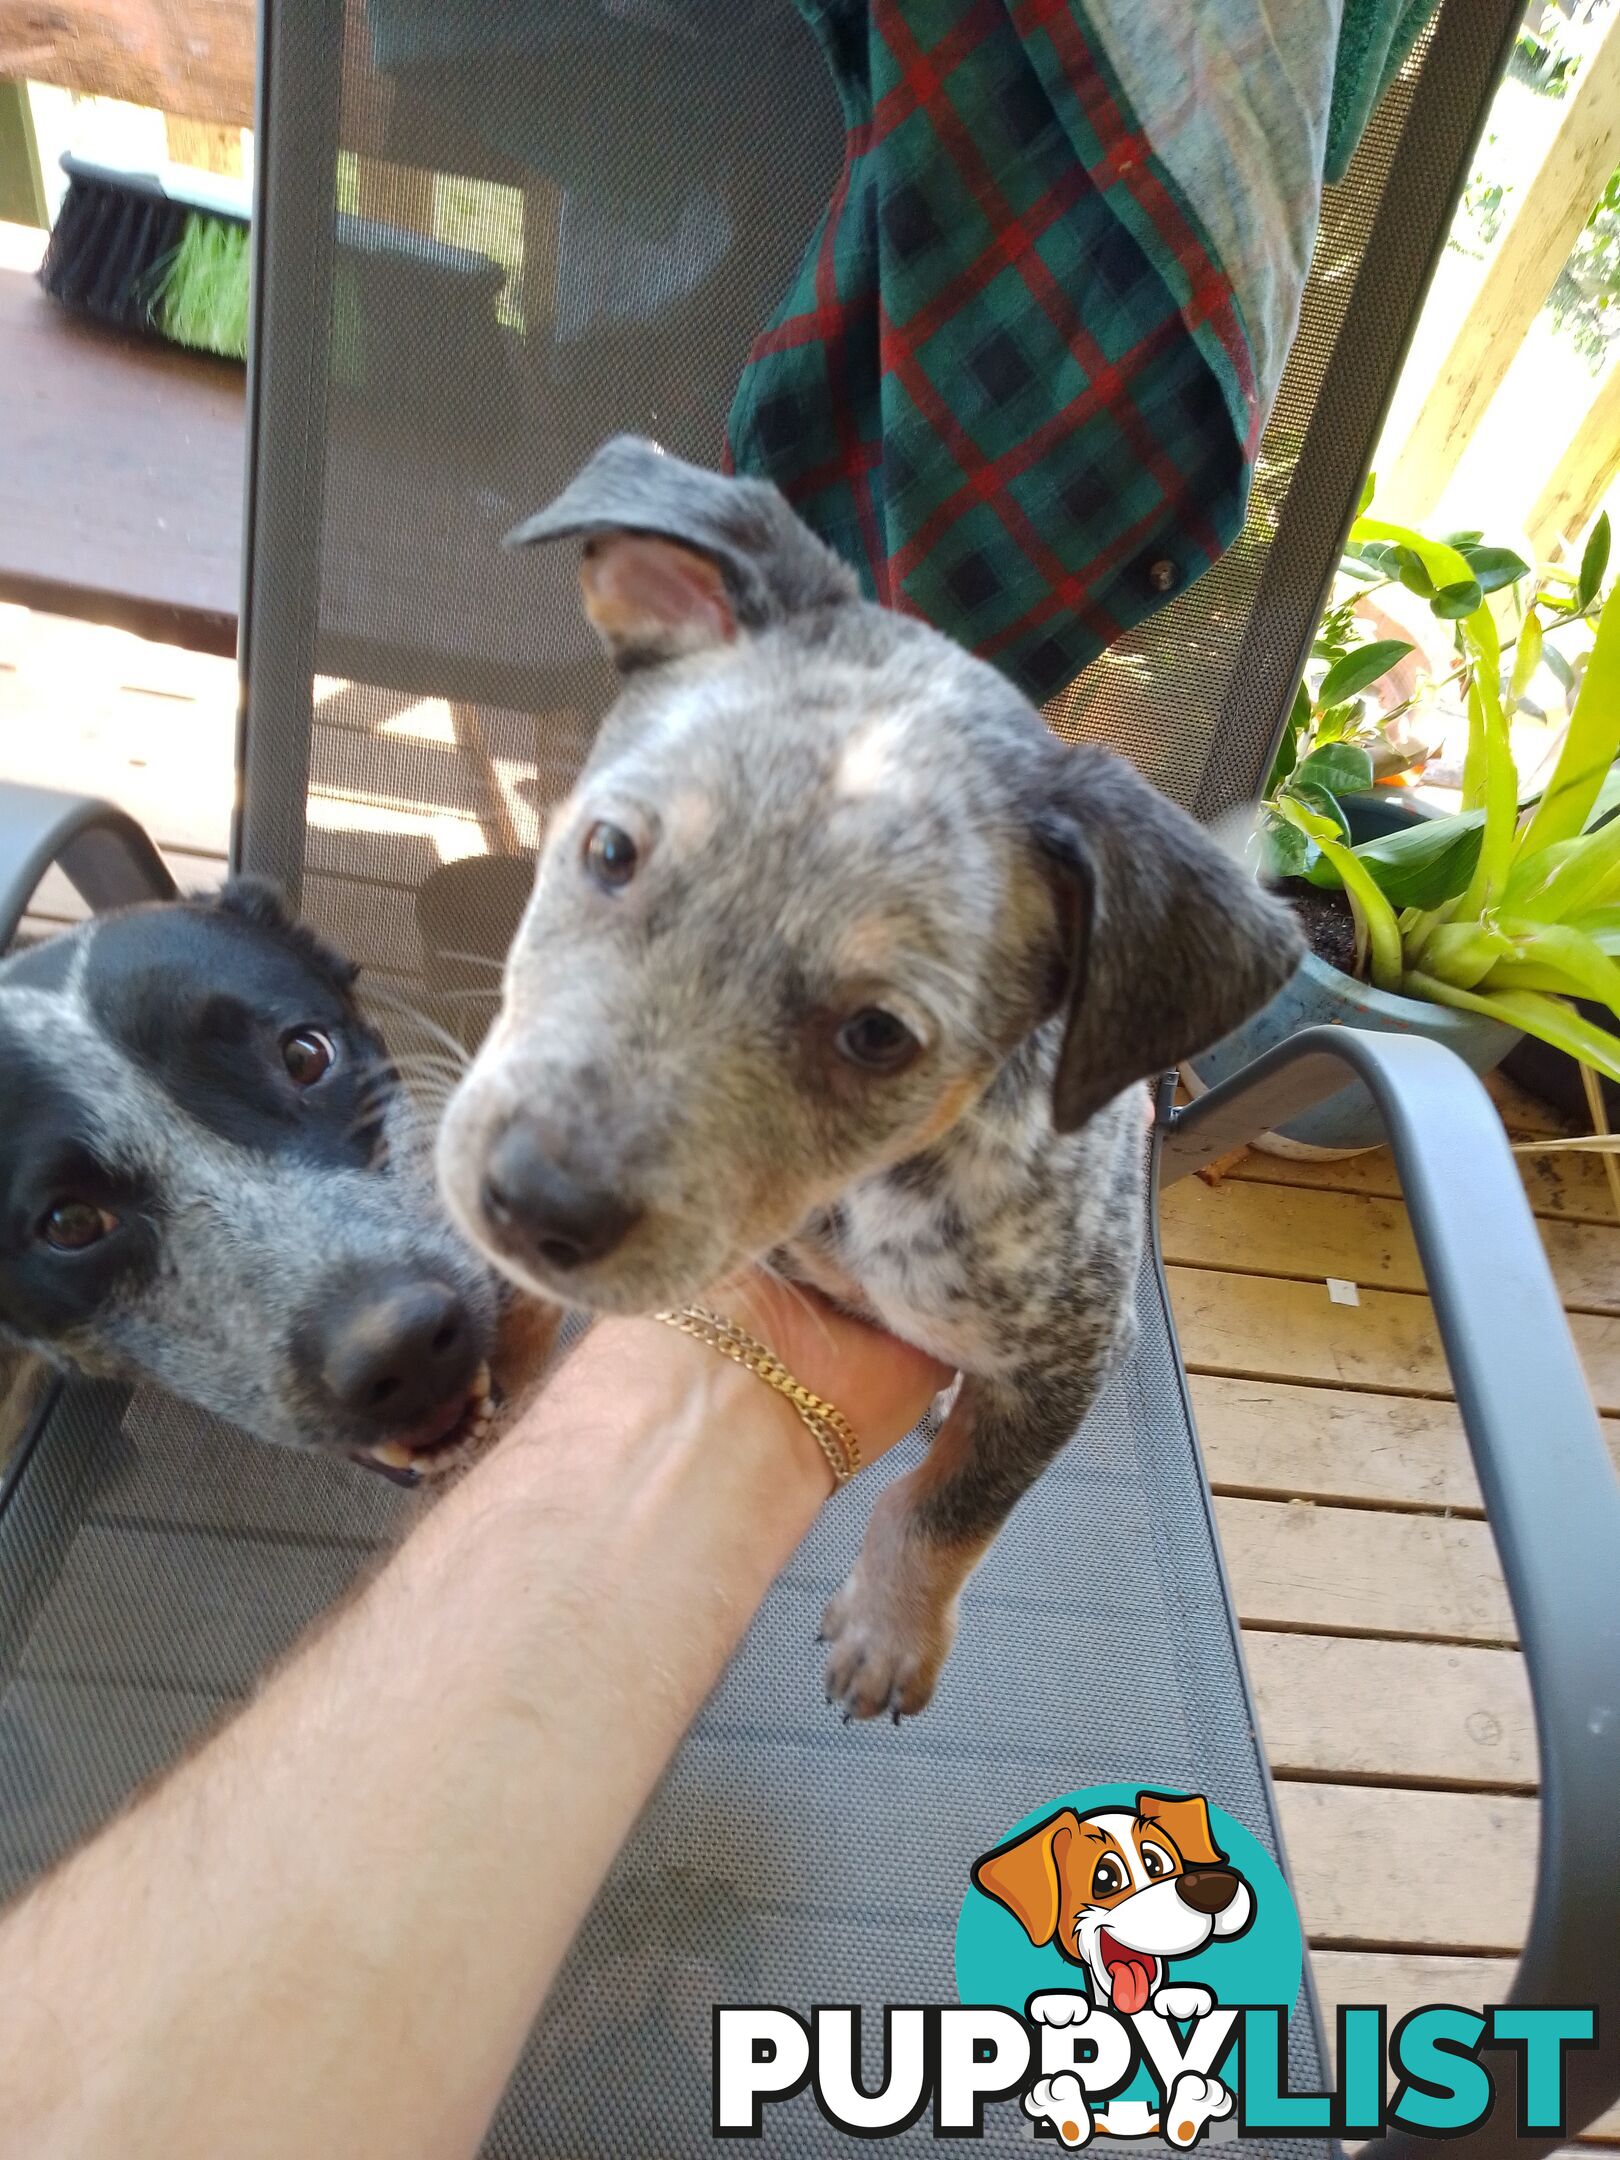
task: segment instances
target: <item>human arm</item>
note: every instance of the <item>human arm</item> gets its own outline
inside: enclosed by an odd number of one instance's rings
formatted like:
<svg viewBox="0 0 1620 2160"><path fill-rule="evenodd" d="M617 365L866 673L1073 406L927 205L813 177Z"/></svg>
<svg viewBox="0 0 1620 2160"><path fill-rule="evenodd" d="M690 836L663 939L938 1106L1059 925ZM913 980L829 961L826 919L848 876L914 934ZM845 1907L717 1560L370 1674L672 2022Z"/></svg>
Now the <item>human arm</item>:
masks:
<svg viewBox="0 0 1620 2160"><path fill-rule="evenodd" d="M830 1490L827 1464L783 1397L706 1346L650 1321L601 1322L518 1426L432 1513L378 1578L276 1676L252 1707L0 1922L1 2152L41 2160L313 2153L460 2158L474 2152L547 1986L623 1837L762 1597ZM727 1306L855 1422L868 1458L909 1429L944 1376L926 1359L759 1279Z"/></svg>

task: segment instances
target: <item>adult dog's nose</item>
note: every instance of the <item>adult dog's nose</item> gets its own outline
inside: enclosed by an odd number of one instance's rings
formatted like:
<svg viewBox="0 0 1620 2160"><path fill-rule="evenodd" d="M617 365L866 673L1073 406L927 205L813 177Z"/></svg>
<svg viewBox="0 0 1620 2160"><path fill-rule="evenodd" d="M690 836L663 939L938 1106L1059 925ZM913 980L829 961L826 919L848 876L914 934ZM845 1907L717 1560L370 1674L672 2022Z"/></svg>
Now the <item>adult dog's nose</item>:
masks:
<svg viewBox="0 0 1620 2160"><path fill-rule="evenodd" d="M412 1273L391 1271L359 1282L347 1294L325 1300L309 1323L314 1366L322 1387L338 1409L390 1432L407 1428L437 1411L470 1389L482 1358L477 1328L457 1292L436 1280Z"/></svg>
<svg viewBox="0 0 1620 2160"><path fill-rule="evenodd" d="M1185 1871L1177 1881L1177 1891L1182 1901L1197 1912L1211 1916L1226 1910L1237 1894L1239 1879L1234 1871L1221 1867Z"/></svg>
<svg viewBox="0 0 1620 2160"><path fill-rule="evenodd" d="M481 1196L483 1211L500 1243L528 1251L551 1267L567 1271L604 1258L622 1242L642 1211L609 1188L586 1177L561 1161L538 1127L522 1117L513 1119L497 1138L486 1161Z"/></svg>

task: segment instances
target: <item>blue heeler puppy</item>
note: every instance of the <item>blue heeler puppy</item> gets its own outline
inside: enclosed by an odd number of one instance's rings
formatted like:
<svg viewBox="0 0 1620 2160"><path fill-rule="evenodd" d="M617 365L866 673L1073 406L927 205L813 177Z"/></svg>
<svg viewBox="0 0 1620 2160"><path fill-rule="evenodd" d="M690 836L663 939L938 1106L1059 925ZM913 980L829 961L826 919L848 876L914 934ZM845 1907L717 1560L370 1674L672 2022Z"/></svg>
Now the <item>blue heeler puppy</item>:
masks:
<svg viewBox="0 0 1620 2160"><path fill-rule="evenodd" d="M760 1254L963 1370L965 1385L924 1461L879 1497L856 1568L826 1610L829 1696L853 1716L914 1712L927 1703L949 1646L961 1587L1017 1499L1074 1431L1130 1340L1143 1219L1144 1081L1226 1033L1287 980L1302 948L1292 923L1194 823L1109 752L1063 745L1003 677L921 623L862 603L851 575L768 486L696 470L630 438L601 449L556 503L517 530L519 543L584 535L584 604L624 679L577 789L550 819L533 896L506 968L503 1011L448 1109L439 1144L440 1183L453 1216L502 1270L543 1295L603 1312L676 1306Z"/></svg>

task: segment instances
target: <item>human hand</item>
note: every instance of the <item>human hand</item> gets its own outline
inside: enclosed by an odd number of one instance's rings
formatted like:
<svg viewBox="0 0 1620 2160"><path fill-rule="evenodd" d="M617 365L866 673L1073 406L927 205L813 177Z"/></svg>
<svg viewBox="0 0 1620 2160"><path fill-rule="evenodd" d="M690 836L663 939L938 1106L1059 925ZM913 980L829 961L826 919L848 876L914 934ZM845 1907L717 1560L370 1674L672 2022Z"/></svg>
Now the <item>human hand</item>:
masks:
<svg viewBox="0 0 1620 2160"><path fill-rule="evenodd" d="M802 1286L756 1267L728 1280L700 1301L738 1322L767 1345L796 1380L842 1412L858 1436L863 1466L879 1457L915 1427L937 1394L954 1378L952 1368Z"/></svg>

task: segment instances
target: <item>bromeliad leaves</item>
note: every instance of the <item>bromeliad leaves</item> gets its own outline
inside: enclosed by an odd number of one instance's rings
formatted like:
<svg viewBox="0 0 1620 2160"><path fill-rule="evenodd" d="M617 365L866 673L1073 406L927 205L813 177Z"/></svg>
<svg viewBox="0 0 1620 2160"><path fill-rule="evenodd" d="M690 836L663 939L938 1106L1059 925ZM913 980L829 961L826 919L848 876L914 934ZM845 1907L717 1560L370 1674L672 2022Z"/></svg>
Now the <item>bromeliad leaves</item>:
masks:
<svg viewBox="0 0 1620 2160"><path fill-rule="evenodd" d="M1603 605L1596 638L1560 755L1546 789L1527 806L1517 802L1500 685L1500 655L1496 625L1484 603L1462 626L1472 665L1463 812L1348 850L1327 822L1281 802L1279 813L1316 851L1308 874L1320 885L1342 885L1350 898L1374 983L1417 997L1491 1015L1549 1042L1620 1082L1620 1036L1572 1010L1566 999L1596 1002L1620 1019L1620 776L1620 591L1618 586Z"/></svg>

